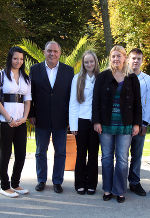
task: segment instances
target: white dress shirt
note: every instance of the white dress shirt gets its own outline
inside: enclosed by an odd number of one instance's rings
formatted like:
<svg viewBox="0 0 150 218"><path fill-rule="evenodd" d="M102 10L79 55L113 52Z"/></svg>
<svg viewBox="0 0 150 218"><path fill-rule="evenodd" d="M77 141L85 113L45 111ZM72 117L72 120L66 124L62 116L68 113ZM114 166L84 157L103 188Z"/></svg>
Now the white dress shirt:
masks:
<svg viewBox="0 0 150 218"><path fill-rule="evenodd" d="M78 74L76 75L75 75L72 81L71 89L71 93L69 107L69 120L70 130L73 131L78 131L78 118L87 119L91 120L92 112L92 108L93 90L95 82L95 76L89 77L88 73L86 76L85 84L84 95L85 100L84 102L80 104L77 100L77 81L79 74Z"/></svg>
<svg viewBox="0 0 150 218"><path fill-rule="evenodd" d="M19 94L24 95L23 99L24 101L31 100L32 100L31 95L31 86L30 82L29 84L26 83L22 75L20 73L19 82L17 85L16 80L15 80L13 72L11 72L11 77L12 81L10 81L7 77L5 73L4 74L3 92L5 94ZM5 109L11 117L13 117L14 120L17 120L23 118L24 110L24 103L12 102L4 102L4 107ZM5 122L7 122L6 121L3 115L0 114L0 121Z"/></svg>
<svg viewBox="0 0 150 218"><path fill-rule="evenodd" d="M150 123L150 76L145 73L141 72L140 73L138 76L138 77L140 84L141 95L142 111L142 120L148 122L146 123Z"/></svg>
<svg viewBox="0 0 150 218"><path fill-rule="evenodd" d="M45 64L47 73L49 80L50 83L52 88L53 88L56 78L59 65L59 61L57 64L54 68L50 69L47 64L45 60Z"/></svg>

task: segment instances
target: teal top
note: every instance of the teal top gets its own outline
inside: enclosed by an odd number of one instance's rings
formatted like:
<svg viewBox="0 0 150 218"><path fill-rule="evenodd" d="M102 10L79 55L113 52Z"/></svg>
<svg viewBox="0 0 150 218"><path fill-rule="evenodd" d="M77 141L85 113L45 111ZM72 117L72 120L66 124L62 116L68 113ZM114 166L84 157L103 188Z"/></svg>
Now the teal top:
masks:
<svg viewBox="0 0 150 218"><path fill-rule="evenodd" d="M132 134L132 125L123 125L122 120L122 118L120 108L120 95L123 84L123 81L119 83L118 82L118 86L116 90L116 93L113 100L112 114L111 121L111 125L107 126L106 125L102 125L102 133L107 133L112 135L121 134L128 135Z"/></svg>

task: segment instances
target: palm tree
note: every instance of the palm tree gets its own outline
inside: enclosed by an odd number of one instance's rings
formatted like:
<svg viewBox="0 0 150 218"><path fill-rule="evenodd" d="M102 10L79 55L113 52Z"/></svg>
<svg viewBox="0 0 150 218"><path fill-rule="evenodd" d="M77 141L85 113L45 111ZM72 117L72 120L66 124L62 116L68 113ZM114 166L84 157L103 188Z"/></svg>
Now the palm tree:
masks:
<svg viewBox="0 0 150 218"><path fill-rule="evenodd" d="M94 46L96 45L94 43L90 43L87 36L83 36L79 41L79 42L72 52L69 56L62 54L60 58L60 61L73 67L74 68L74 72L76 73L80 71L81 64L81 60L83 53L87 50L92 49L90 50L95 50ZM33 42L27 39L22 39L21 43L17 46L20 46L29 56L29 57L26 57L25 64L26 68L26 72L29 74L30 67L34 64L34 61L32 61L33 59L37 62L43 62L45 58L42 49L41 49ZM31 58L29 58L30 56Z"/></svg>

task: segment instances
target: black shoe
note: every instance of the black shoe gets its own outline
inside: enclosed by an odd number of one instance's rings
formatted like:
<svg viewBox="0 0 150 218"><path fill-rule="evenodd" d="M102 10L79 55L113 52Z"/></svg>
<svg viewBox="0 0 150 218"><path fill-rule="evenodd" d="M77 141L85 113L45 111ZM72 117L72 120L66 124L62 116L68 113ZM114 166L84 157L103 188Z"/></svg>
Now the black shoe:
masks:
<svg viewBox="0 0 150 218"><path fill-rule="evenodd" d="M129 187L130 185L130 190L136 194L140 196L146 196L146 192L145 191L142 187L140 183L136 184L138 185L131 185L130 183Z"/></svg>
<svg viewBox="0 0 150 218"><path fill-rule="evenodd" d="M117 196L117 202L119 203L123 203L125 201L125 197L123 196Z"/></svg>
<svg viewBox="0 0 150 218"><path fill-rule="evenodd" d="M54 191L54 192L58 193L62 193L63 191L63 187L62 189L61 184L55 184L53 185Z"/></svg>
<svg viewBox="0 0 150 218"><path fill-rule="evenodd" d="M84 195L85 193L85 188L78 188L80 189L76 189L77 193L81 195Z"/></svg>
<svg viewBox="0 0 150 218"><path fill-rule="evenodd" d="M95 189L88 189L87 192L88 195L92 195L95 194Z"/></svg>
<svg viewBox="0 0 150 218"><path fill-rule="evenodd" d="M35 188L36 191L43 191L45 187L45 183L43 182L41 182L37 184Z"/></svg>
<svg viewBox="0 0 150 218"><path fill-rule="evenodd" d="M113 195L111 193L107 195L104 194L103 197L104 202L105 201L109 201L112 197Z"/></svg>

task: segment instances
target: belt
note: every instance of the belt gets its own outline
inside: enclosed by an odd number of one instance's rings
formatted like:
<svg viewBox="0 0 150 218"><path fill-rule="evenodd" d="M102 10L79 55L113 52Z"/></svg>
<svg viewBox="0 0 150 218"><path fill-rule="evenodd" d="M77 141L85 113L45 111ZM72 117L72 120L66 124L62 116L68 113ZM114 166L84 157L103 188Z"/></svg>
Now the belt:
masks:
<svg viewBox="0 0 150 218"><path fill-rule="evenodd" d="M23 99L23 95L19 94L4 94L4 102L14 102L23 103L24 102Z"/></svg>

